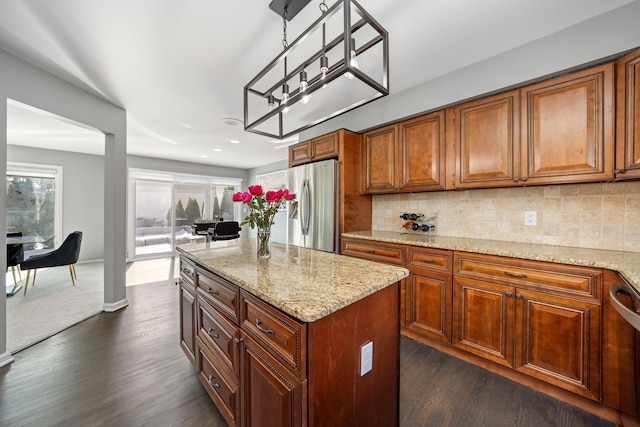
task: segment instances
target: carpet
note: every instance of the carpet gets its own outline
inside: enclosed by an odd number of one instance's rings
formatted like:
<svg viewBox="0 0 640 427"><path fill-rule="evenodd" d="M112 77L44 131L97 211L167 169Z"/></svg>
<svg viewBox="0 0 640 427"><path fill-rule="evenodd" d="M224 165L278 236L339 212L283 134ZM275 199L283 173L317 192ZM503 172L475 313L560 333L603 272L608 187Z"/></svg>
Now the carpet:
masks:
<svg viewBox="0 0 640 427"><path fill-rule="evenodd" d="M68 266L39 269L35 286L30 285L25 296L23 287L15 296L7 296L6 304L7 310L7 350L13 354L56 334L103 311L104 297L104 263L99 262L76 263L76 286L72 286ZM126 277L126 287L170 280L174 281L179 276L179 262L177 256L136 262L127 264ZM7 275L7 283L14 283L10 269ZM22 285L26 281L26 272L22 272Z"/></svg>
<svg viewBox="0 0 640 427"><path fill-rule="evenodd" d="M7 296L6 304L7 314L7 350L13 354L103 311L103 262L89 262L76 264L77 283L73 287L68 266L39 269L34 287L30 282L26 296L24 292L24 283L26 279L26 271L22 273L22 281L23 287L13 296ZM12 283L13 279L10 273L7 277L7 283Z"/></svg>

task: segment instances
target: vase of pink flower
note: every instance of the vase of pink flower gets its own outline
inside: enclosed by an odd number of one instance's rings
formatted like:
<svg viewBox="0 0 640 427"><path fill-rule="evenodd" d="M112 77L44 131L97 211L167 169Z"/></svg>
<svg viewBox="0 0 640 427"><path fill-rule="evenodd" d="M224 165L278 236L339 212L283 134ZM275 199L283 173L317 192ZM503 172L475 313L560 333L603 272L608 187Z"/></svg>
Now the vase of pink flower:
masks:
<svg viewBox="0 0 640 427"><path fill-rule="evenodd" d="M233 202L241 202L248 207L249 213L241 223L241 225L249 224L252 229L257 228L257 258L267 259L271 257L271 226L274 224L273 219L280 206L286 201L293 200L293 196L287 189L283 189L275 191L268 191L265 193L260 185L248 186L248 192L239 192L234 194L232 198Z"/></svg>

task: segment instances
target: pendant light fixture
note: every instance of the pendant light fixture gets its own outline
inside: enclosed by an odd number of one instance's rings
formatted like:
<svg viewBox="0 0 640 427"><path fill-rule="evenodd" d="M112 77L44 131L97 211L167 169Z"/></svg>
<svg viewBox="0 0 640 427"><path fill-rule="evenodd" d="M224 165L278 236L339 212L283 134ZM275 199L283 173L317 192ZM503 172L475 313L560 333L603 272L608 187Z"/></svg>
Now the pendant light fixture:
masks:
<svg viewBox="0 0 640 427"><path fill-rule="evenodd" d="M244 118L245 130L278 139L286 138L312 126L389 94L388 33L354 0L338 0L330 8L322 1L320 5L321 15L289 45L287 41L287 21L292 20L311 0L272 0L269 7L283 18L283 50L244 87ZM344 75L349 79L337 79Z"/></svg>

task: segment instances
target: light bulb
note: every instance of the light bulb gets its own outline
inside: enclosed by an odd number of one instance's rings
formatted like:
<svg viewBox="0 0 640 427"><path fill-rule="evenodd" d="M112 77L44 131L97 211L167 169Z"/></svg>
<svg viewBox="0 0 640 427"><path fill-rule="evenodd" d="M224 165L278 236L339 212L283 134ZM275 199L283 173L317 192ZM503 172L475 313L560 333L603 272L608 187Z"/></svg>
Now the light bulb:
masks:
<svg viewBox="0 0 640 427"><path fill-rule="evenodd" d="M350 52L350 58L349 63L350 67L359 69L356 52L355 49L355 41L352 37L351 39ZM348 72L344 75L348 78L351 79L355 78L353 74L349 72Z"/></svg>
<svg viewBox="0 0 640 427"><path fill-rule="evenodd" d="M282 89L282 100L281 104L287 104L289 99L289 89L288 84L284 83ZM289 105L287 105L283 108L282 112L286 114L287 113L288 113L290 109Z"/></svg>
<svg viewBox="0 0 640 427"><path fill-rule="evenodd" d="M307 75L305 71L303 70L300 74L300 92L304 94L303 95L300 101L302 104L306 104L310 101L311 97L311 95L307 94L306 91L308 87Z"/></svg>
<svg viewBox="0 0 640 427"><path fill-rule="evenodd" d="M268 104L269 110L271 113L275 107L275 100L273 95L269 95L268 98Z"/></svg>

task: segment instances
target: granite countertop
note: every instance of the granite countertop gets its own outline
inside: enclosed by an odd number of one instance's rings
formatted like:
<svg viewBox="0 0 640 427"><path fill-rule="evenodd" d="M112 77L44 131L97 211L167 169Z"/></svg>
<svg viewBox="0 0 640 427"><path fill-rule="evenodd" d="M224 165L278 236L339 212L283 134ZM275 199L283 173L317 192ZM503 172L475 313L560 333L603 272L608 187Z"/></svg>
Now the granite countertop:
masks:
<svg viewBox="0 0 640 427"><path fill-rule="evenodd" d="M177 251L190 259L299 320L306 322L312 322L382 289L408 276L408 270L401 268L345 256L288 245L272 243L272 257L268 260L257 260L255 239L237 239L233 241L189 244L177 246Z"/></svg>
<svg viewBox="0 0 640 427"><path fill-rule="evenodd" d="M342 233L342 237L350 237L376 241L413 245L434 248L462 251L525 259L560 263L573 265L605 268L619 272L636 290L640 292L640 253L620 251L580 248L538 244L440 236L430 236L422 234L405 232L371 231L364 231L360 232Z"/></svg>

